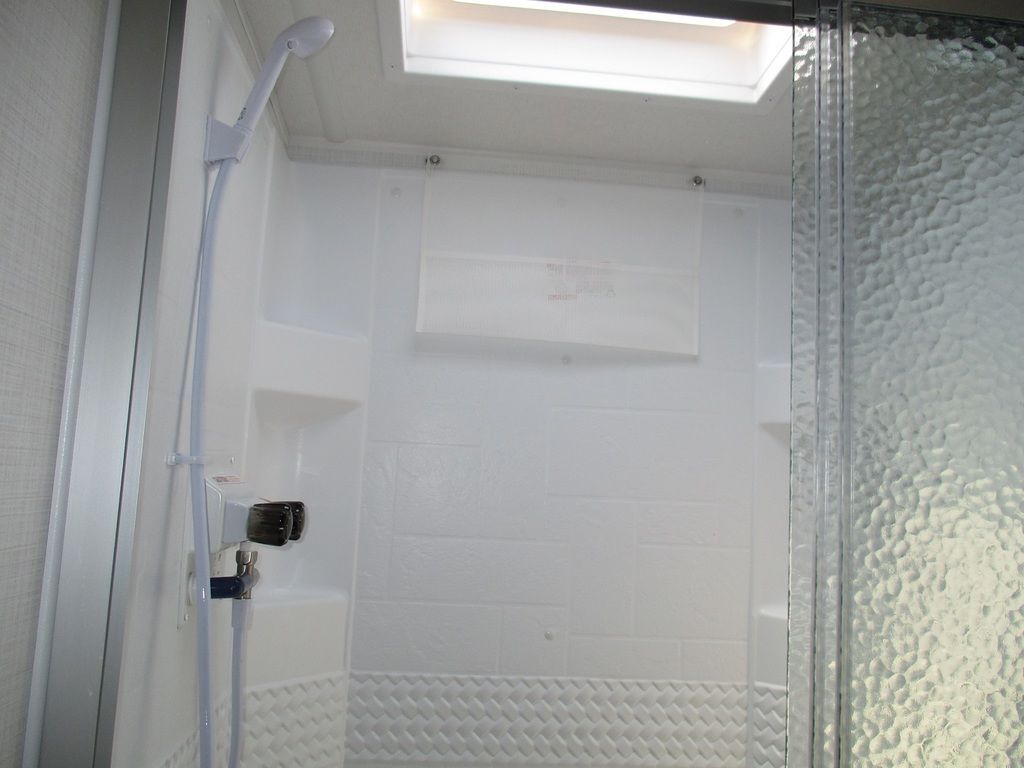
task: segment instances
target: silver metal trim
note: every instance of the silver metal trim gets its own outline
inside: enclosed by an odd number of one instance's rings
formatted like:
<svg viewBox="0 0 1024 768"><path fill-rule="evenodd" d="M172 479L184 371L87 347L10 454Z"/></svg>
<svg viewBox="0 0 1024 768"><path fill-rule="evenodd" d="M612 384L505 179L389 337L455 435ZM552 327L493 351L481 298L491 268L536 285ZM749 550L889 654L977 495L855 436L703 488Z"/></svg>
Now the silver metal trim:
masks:
<svg viewBox="0 0 1024 768"><path fill-rule="evenodd" d="M86 325L82 369L53 638L42 727L40 768L110 766L117 684L140 471L141 442L146 413L160 257L186 0L123 0L121 11L93 271Z"/></svg>
<svg viewBox="0 0 1024 768"><path fill-rule="evenodd" d="M167 209L173 140L180 75L187 0L170 0L170 6L151 200L136 348L135 369L122 486L121 504L113 569L94 762L95 768L112 764L117 699L131 578L135 530L142 472L143 445L148 408L152 355L156 340L158 290Z"/></svg>

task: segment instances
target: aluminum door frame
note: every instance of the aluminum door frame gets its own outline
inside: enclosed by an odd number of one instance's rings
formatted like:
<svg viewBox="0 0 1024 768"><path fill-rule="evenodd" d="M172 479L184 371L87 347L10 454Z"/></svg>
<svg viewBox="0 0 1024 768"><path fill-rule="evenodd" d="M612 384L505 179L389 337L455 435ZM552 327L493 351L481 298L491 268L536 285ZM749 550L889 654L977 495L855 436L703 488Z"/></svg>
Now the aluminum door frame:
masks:
<svg viewBox="0 0 1024 768"><path fill-rule="evenodd" d="M117 696L138 497L155 328L157 298L184 27L186 0L121 0L91 284L89 290L75 422L61 428L74 431L64 528L50 533L64 541L46 568L57 582L50 655L43 669L33 671L46 679L39 742L39 768L103 768L111 764Z"/></svg>

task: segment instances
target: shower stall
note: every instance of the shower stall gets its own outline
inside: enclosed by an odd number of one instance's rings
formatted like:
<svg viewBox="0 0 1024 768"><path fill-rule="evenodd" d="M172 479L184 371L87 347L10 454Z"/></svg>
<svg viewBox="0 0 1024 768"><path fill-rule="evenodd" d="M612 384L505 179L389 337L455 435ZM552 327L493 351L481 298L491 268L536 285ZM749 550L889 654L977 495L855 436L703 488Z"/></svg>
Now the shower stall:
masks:
<svg viewBox="0 0 1024 768"><path fill-rule="evenodd" d="M476 24L488 13L555 13L466 0L292 0L123 0L110 83L110 130L98 220L70 475L44 589L24 766L194 767L203 744L196 701L196 557L208 558L214 577L234 573L234 557L210 522L211 555L192 536L187 462L204 461L206 504L217 521L235 496L303 501L307 515L302 539L260 554L248 641L242 765L320 768L581 768L800 768L894 766L1018 766L1024 758L1019 627L1024 590L1021 344L1013 330L1023 278L1024 17L1014 3L647 0L580 4L699 17L680 37L757 40L768 73L753 104L687 111L704 142L660 162L607 148L641 135L645 118L678 129L665 98L461 80L393 70L415 56L398 49L416 16ZM306 64L289 65L224 199L212 275L203 456L187 456L197 260L212 177L203 162L209 117L230 123L276 33L311 14L332 20L336 38ZM227 759L232 610L216 600L209 615L214 765ZM746 120L793 150L720 167L699 159L745 152L733 134ZM517 111L575 126L544 137L565 151L528 152ZM596 34L623 21L572 13L558 34ZM432 121L403 125L409 109L431 110ZM727 17L733 26L699 26L706 15ZM365 124L377 139L351 138Z"/></svg>

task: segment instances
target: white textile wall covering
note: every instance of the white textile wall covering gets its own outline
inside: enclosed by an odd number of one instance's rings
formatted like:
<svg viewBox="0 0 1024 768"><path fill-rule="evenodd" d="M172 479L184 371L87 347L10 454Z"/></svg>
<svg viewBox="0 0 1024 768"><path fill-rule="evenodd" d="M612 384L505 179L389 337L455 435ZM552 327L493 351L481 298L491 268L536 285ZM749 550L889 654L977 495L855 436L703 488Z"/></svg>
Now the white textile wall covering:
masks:
<svg viewBox="0 0 1024 768"><path fill-rule="evenodd" d="M0 768L20 765L36 628L64 381L70 319L106 9L106 0L9 0L0 4L0 299L0 523L5 531L0 546L0 753Z"/></svg>

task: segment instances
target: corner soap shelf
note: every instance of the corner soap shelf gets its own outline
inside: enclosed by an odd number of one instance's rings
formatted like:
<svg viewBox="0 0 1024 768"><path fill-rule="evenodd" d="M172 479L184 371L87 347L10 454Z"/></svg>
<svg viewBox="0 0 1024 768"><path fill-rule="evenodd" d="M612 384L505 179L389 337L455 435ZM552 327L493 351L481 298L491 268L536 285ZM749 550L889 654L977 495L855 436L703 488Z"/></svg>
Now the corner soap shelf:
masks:
<svg viewBox="0 0 1024 768"><path fill-rule="evenodd" d="M256 495L271 499L299 499L308 509L307 532L302 541L289 544L280 550L263 550L260 560L261 580L259 596L265 615L284 616L301 604L330 605L332 613L343 613L351 585L337 555L340 542L355 541L349 523L359 503L358 492L362 464L352 460L353 446L361 443L369 382L370 342L364 337L325 332L258 317L252 330L251 381L251 403L244 472Z"/></svg>
<svg viewBox="0 0 1024 768"><path fill-rule="evenodd" d="M252 387L258 402L264 405L279 406L295 420L303 420L351 410L367 400L369 375L369 342L364 338L332 334L260 319L254 332L252 364Z"/></svg>
<svg viewBox="0 0 1024 768"><path fill-rule="evenodd" d="M756 368L756 411L758 424L765 426L788 426L790 422L790 390L791 368L789 364L761 363Z"/></svg>

